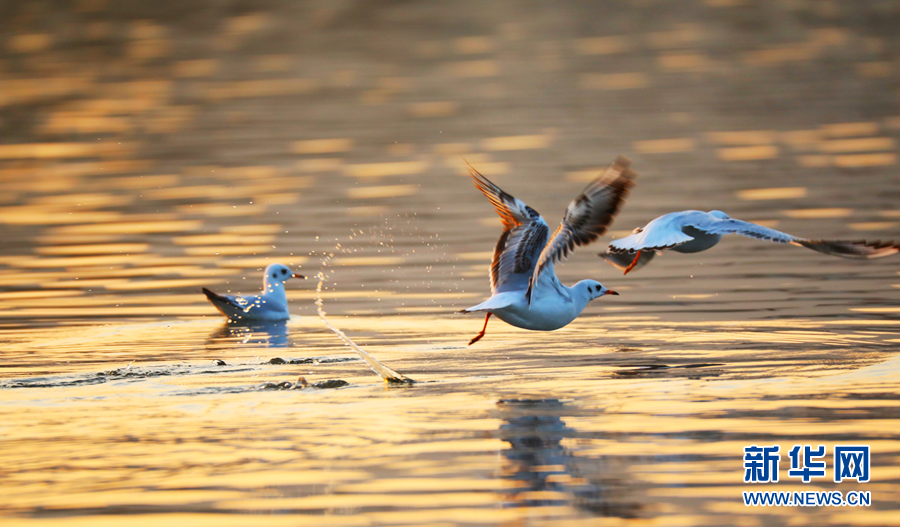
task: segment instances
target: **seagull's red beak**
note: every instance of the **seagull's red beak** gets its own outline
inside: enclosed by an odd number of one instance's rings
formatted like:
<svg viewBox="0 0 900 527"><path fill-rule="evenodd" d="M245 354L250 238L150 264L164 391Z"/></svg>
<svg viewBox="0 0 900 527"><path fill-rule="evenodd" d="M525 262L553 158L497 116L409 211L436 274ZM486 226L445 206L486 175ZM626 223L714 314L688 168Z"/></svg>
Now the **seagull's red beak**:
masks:
<svg viewBox="0 0 900 527"><path fill-rule="evenodd" d="M299 275L301 274L294 273L293 275L292 273L292 278L302 278L304 279L307 278L303 275Z"/></svg>
<svg viewBox="0 0 900 527"><path fill-rule="evenodd" d="M620 294L615 291L611 290L608 290L604 292L604 295L614 295L618 296Z"/></svg>

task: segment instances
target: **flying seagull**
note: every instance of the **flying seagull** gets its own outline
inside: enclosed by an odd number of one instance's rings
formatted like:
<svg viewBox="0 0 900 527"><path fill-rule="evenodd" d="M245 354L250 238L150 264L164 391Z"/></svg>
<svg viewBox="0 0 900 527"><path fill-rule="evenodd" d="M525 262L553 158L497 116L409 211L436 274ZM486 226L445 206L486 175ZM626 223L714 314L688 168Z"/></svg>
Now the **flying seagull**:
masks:
<svg viewBox="0 0 900 527"><path fill-rule="evenodd" d="M520 200L505 192L469 165L469 171L476 186L494 206L505 227L495 248L490 271L492 297L484 302L459 312L486 312L484 327L468 344L473 344L483 337L491 314L514 326L530 330L551 331L564 327L580 315L589 302L601 296L618 294L594 280L583 280L570 287L561 284L555 273L554 264L563 259L577 246L587 245L605 233L638 175L629 168L631 160L620 156L605 172L588 185L582 193L570 202L560 226L551 236L547 224L540 214Z"/></svg>
<svg viewBox="0 0 900 527"><path fill-rule="evenodd" d="M804 247L822 253L846 258L867 259L884 257L900 252L900 243L875 241L811 240L798 237L753 223L731 218L726 213L716 210L708 212L690 210L666 214L655 219L642 228L635 229L631 235L611 242L606 251L598 254L626 274L647 264L656 255L668 250L683 253L697 253L715 246L724 234L737 234L758 239Z"/></svg>

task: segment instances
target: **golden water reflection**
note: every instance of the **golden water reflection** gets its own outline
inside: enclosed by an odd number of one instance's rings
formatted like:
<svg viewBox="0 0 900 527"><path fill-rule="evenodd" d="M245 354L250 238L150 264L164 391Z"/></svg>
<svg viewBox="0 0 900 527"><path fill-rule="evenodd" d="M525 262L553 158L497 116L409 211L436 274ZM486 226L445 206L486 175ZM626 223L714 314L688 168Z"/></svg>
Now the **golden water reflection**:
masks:
<svg viewBox="0 0 900 527"><path fill-rule="evenodd" d="M779 2L770 10L731 0L700 1L703 17L659 3L557 3L551 17L537 5L486 4L473 11L420 2L342 3L241 2L220 8L194 1L129 3L88 0L48 5L30 0L4 5L0 46L0 496L0 521L6 525L453 525L881 525L900 515L897 260L849 261L747 239L733 239L699 255L664 254L642 272L625 276L595 256L601 245L580 249L557 271L565 284L594 277L622 294L594 302L574 324L553 333L526 332L493 320L483 341L467 347L482 321L453 313L489 295L488 268L501 223L465 176L467 161L554 223L565 204L618 153L632 156L642 177L603 243L673 209L712 208L812 239L900 239L895 189L900 129L896 93L900 71L884 54L900 43L871 2ZM750 443L847 442L871 444L873 508L748 511L740 502L742 447ZM278 261L308 276L325 273L322 296L329 319L385 364L420 381L402 389L387 387L314 316L315 281L288 282L291 321L253 326L228 325L199 290L249 294L260 289L263 268ZM819 483L778 485L777 490L837 488ZM752 38L734 38L733 25L752 27ZM317 389L331 379L350 386Z"/></svg>
<svg viewBox="0 0 900 527"><path fill-rule="evenodd" d="M139 511L153 518L203 514L208 521L279 517L318 524L425 523L440 515L454 522L594 525L600 517L614 523L638 519L701 525L728 523L738 508L742 483L742 447L751 443L840 442L848 438L873 446L873 481L866 486L883 504L898 503L896 460L900 455L895 381L900 362L876 345L852 363L809 353L813 340L795 349L783 346L777 332L759 333L759 347L728 350L729 344L692 343L696 328L682 327L653 341L643 330L617 330L617 344L596 342L593 319L564 331L555 345L526 332L498 327L477 351L450 337L470 325L468 319L420 316L333 319L383 362L420 380L413 388L389 389L311 316L261 327L227 325L217 319L189 322L109 324L97 327L7 331L7 376L0 388L0 418L4 424L2 457L7 476L0 485L14 524L44 525L72 516L100 521ZM881 511L826 508L804 511L809 524L875 521ZM262 388L302 376L311 382L341 378L351 385L336 389L271 390ZM847 487L819 481L808 485L779 485L778 490L817 490ZM754 327L731 322L718 329L745 339ZM783 512L775 509L755 512L760 521L775 521ZM854 345L838 344L846 356ZM816 337L816 329L796 332ZM888 330L872 337L897 336Z"/></svg>

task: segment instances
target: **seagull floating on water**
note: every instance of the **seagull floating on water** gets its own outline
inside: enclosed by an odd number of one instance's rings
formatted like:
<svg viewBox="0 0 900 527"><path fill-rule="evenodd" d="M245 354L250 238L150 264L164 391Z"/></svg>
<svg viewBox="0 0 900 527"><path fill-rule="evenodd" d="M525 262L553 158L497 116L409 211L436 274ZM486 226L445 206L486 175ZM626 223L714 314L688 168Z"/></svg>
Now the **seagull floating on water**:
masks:
<svg viewBox="0 0 900 527"><path fill-rule="evenodd" d="M606 251L598 254L626 274L647 264L656 255L668 250L684 253L697 253L715 246L724 234L735 234L779 243L805 247L822 253L846 258L869 259L888 256L900 252L900 244L890 241L886 242L876 241L810 240L798 237L753 223L731 218L726 213L716 210L708 212L691 210L666 214L653 220L644 227L635 229L631 235L611 242Z"/></svg>
<svg viewBox="0 0 900 527"><path fill-rule="evenodd" d="M469 165L469 171L478 189L491 201L502 220L504 229L495 249L490 270L492 296L484 302L459 312L487 312L481 332L468 343L472 345L484 336L489 318L493 315L514 326L530 330L551 331L564 327L580 315L589 302L601 296L618 294L594 280L583 280L570 287L561 284L555 273L554 264L566 257L575 247L589 244L605 233L638 175L629 168L630 160L620 156L604 173L588 185L580 195L570 202L560 226L551 237L547 224L537 211L502 190Z"/></svg>
<svg viewBox="0 0 900 527"><path fill-rule="evenodd" d="M268 321L286 320L290 318L284 282L291 278L306 278L301 275L293 273L286 265L274 263L266 267L263 283L263 291L258 295L220 295L206 288L202 288L203 292L214 306L229 319L229 322Z"/></svg>

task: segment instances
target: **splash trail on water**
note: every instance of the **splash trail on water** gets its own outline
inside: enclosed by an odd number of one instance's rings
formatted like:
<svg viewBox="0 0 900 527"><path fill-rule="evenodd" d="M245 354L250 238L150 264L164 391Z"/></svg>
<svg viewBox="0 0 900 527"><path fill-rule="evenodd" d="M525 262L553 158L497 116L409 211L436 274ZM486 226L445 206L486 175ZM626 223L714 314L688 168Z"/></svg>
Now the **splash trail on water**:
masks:
<svg viewBox="0 0 900 527"><path fill-rule="evenodd" d="M339 329L329 323L325 316L321 294L322 287L325 279L324 273L320 271L317 275L318 281L316 292L316 301L317 311L318 315L327 327L334 333L348 346L355 350L365 362L369 365L372 370L387 382L393 384L413 384L415 381L385 366L372 356L357 345L345 334Z"/></svg>

